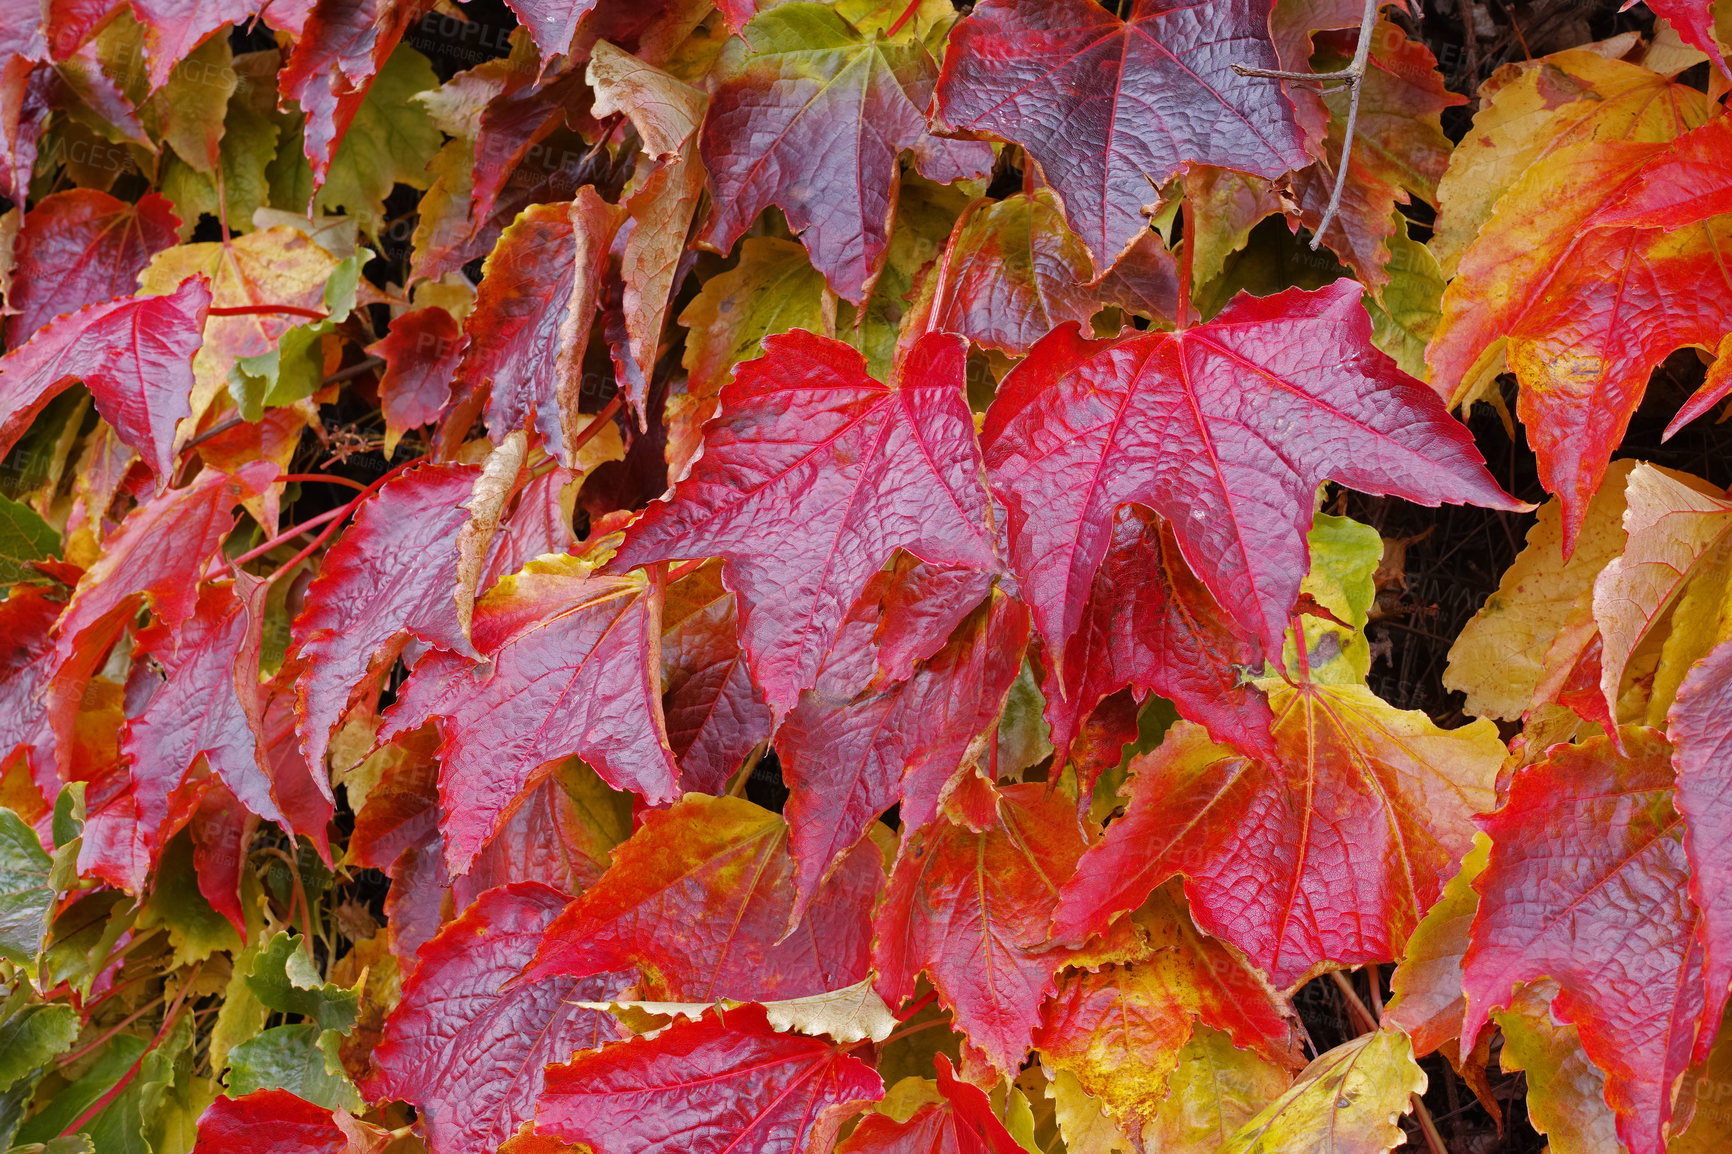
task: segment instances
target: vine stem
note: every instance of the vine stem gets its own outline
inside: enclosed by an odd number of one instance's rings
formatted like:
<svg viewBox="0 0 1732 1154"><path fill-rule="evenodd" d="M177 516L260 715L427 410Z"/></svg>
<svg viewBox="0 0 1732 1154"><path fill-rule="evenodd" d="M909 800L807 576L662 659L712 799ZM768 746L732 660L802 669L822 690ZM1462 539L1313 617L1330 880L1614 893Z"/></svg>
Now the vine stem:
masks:
<svg viewBox="0 0 1732 1154"><path fill-rule="evenodd" d="M1351 152L1354 141L1364 79L1367 71L1372 40L1381 0L1365 0L1358 41L1353 59L1345 69L1327 73L1314 73L1252 67L1236 63L1232 65L1234 72L1242 76L1301 82L1345 81L1350 93L1349 106L1336 178L1327 207L1313 235L1310 248L1315 251L1322 247L1324 234L1337 216L1345 186Z"/></svg>
<svg viewBox="0 0 1732 1154"><path fill-rule="evenodd" d="M322 482L345 486L357 491L364 491L366 486L350 478L327 474L286 474L278 477L278 481L287 482L314 483Z"/></svg>
<svg viewBox="0 0 1732 1154"><path fill-rule="evenodd" d="M230 572L237 571L240 565L255 559L279 545L321 524L325 525L324 530L304 549L292 559L276 569L264 579L268 584L303 560L327 540L337 527L367 499L387 482L411 466L420 462L422 458L416 458L384 473L344 505L311 518L257 546L229 562ZM320 474L318 479L330 479Z"/></svg>
<svg viewBox="0 0 1732 1154"><path fill-rule="evenodd" d="M1378 1017L1374 1015L1359 996L1349 980L1339 970L1332 970L1329 976L1343 996L1352 1015L1367 1032L1374 1032L1382 1027ZM1414 1093L1411 1098L1416 1118L1430 1154L1448 1154L1447 1148L1427 1108L1418 1094ZM1368 976L1374 987L1378 977L1373 973Z"/></svg>
<svg viewBox="0 0 1732 1154"><path fill-rule="evenodd" d="M314 309L284 304L260 304L241 306L214 306L208 309L208 315L221 317L259 315L284 315L299 316L317 320L329 319L328 314Z"/></svg>
<svg viewBox="0 0 1732 1154"><path fill-rule="evenodd" d="M150 1044L108 1091L103 1094L59 1133L58 1137L66 1137L77 1132L105 1108L126 1089L141 1067L143 1061L164 1039L178 1018L187 996L202 969L204 962L197 962L181 985L166 1012L162 1023Z"/></svg>

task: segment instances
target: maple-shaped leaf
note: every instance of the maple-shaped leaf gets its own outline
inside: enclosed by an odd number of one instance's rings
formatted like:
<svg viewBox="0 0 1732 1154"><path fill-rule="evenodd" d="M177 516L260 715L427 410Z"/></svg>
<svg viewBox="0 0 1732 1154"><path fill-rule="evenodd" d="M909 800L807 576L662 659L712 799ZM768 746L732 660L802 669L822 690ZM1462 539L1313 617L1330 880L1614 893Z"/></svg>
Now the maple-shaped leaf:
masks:
<svg viewBox="0 0 1732 1154"><path fill-rule="evenodd" d="M13 256L12 287L6 304L16 312L5 320L7 346L16 348L54 317L134 293L138 275L155 253L176 243L179 223L167 199L149 192L133 206L95 189L71 189L42 198L25 217Z"/></svg>
<svg viewBox="0 0 1732 1154"><path fill-rule="evenodd" d="M277 78L282 99L295 101L305 115L303 151L312 169L314 188L324 183L338 145L354 120L376 76L415 20L426 10L421 0L316 0Z"/></svg>
<svg viewBox="0 0 1732 1154"><path fill-rule="evenodd" d="M886 588L879 600L872 642L876 646L878 677L885 681L902 681L912 677L916 664L937 655L965 619L975 610L990 592L994 578L991 572L971 568L930 564L900 553L886 572Z"/></svg>
<svg viewBox="0 0 1732 1154"><path fill-rule="evenodd" d="M1616 1128L1616 1117L1604 1098L1605 1076L1584 1053L1576 1026L1557 1018L1552 1007L1558 992L1556 984L1546 979L1523 986L1513 998L1510 1008L1495 1015L1502 1037L1498 1064L1505 1073L1523 1072L1526 1088L1525 1105L1530 1125L1547 1137L1554 1151L1623 1150ZM1685 1144L1673 1140L1667 1148L1676 1151Z"/></svg>
<svg viewBox="0 0 1732 1154"><path fill-rule="evenodd" d="M794 866L787 849L787 827L780 816L742 799L689 794L669 809L648 812L632 838L615 850L608 872L555 919L525 979L560 973L582 975L636 966L657 998L692 1001L786 999L836 990L867 975L873 905L883 880L877 847L866 842L849 855L790 931Z"/></svg>
<svg viewBox="0 0 1732 1154"><path fill-rule="evenodd" d="M620 275L623 281L622 303L631 369L619 375L640 411L661 343L664 322L704 184L704 171L697 157L697 135L707 107L706 93L604 41L598 41L592 50L586 75L597 96L593 114L599 118L623 112L638 131L644 154L657 165L624 203L634 223L620 256Z"/></svg>
<svg viewBox="0 0 1732 1154"><path fill-rule="evenodd" d="M56 781L53 731L38 698L52 671L51 630L65 603L49 595L47 589L33 585L14 585L0 605L0 771L12 764L15 757L24 757L32 779L52 795Z"/></svg>
<svg viewBox="0 0 1732 1154"><path fill-rule="evenodd" d="M228 243L213 242L178 245L158 253L139 277L141 292L159 295L173 291L189 276L208 278L212 308L243 310L238 314L210 316L203 324L203 343L193 361L197 400L206 403L228 387L231 371L239 358L265 355L277 349L284 334L306 322L305 316L266 311L259 306L282 306L324 313L324 289L342 261L302 229L279 224L231 238Z"/></svg>
<svg viewBox="0 0 1732 1154"><path fill-rule="evenodd" d="M798 242L772 237L746 237L740 244L737 265L704 281L698 293L679 315L678 322L688 330L681 361L687 372L686 393L670 396L665 419L669 427L668 461L670 478L682 479L701 444L703 424L716 412L720 390L732 378L736 365L759 356L763 337L797 328L829 337L835 335L836 300Z"/></svg>
<svg viewBox="0 0 1732 1154"><path fill-rule="evenodd" d="M219 0L203 3L188 3L184 0L138 0L130 5L142 27L148 89L154 92L170 82L174 69L217 30L258 15L270 0Z"/></svg>
<svg viewBox="0 0 1732 1154"><path fill-rule="evenodd" d="M676 800L678 770L664 730L659 679L660 592L641 575L618 577L592 576L586 563L573 556L535 560L476 603L472 631L476 650L486 661L480 664L456 649L424 656L404 685L380 735L382 740L439 718L442 733L440 786L447 865L454 875L461 873L538 767L570 755L582 756L613 786L638 793L654 805Z"/></svg>
<svg viewBox="0 0 1732 1154"><path fill-rule="evenodd" d="M567 1060L575 1050L596 1048L619 1037L611 1016L576 1004L613 997L630 982L630 974L607 973L579 978L556 976L508 985L534 954L544 929L569 899L559 891L530 881L489 890L420 950L420 963L404 983L402 997L385 1022L382 1040L371 1054L372 1072L361 1087L370 1099L398 1098L414 1106L430 1150L437 1154L488 1154L532 1117L544 1084L543 1070L550 1062Z"/></svg>
<svg viewBox="0 0 1732 1154"><path fill-rule="evenodd" d="M1447 1043L1458 1041L1466 1004L1462 990L1462 958L1468 946L1471 923L1479 905L1473 885L1487 865L1490 842L1482 833L1457 873L1411 935L1402 959L1391 978L1392 996L1382 1020L1405 1031L1412 1039L1416 1056L1423 1057Z"/></svg>
<svg viewBox="0 0 1732 1154"><path fill-rule="evenodd" d="M1104 929L1118 912L1140 905L1153 886L1182 871L1197 923L1238 946L1280 986L1292 984L1325 960L1351 964L1392 959L1472 841L1471 816L1493 805L1492 783L1506 751L1489 720L1455 731L1439 731L1422 714L1397 711L1359 685L1287 684L1267 679L1279 762L1267 764L1211 742L1200 727L1181 722L1155 751L1136 760L1126 815L1084 857L1055 914L1055 938L1075 944Z"/></svg>
<svg viewBox="0 0 1732 1154"><path fill-rule="evenodd" d="M976 1086L957 1077L949 1058L941 1053L934 1056L940 1101L923 1104L901 1121L886 1112L870 1112L836 1148L838 1154L1018 1154L1024 1150L1001 1121L986 1094Z"/></svg>
<svg viewBox="0 0 1732 1154"><path fill-rule="evenodd" d="M1221 606L1271 652L1278 652L1307 562L1306 539L1318 484L1327 478L1369 493L1397 495L1427 505L1470 502L1501 510L1526 508L1499 490L1468 435L1431 393L1370 344L1370 324L1356 283L1344 279L1313 293L1295 289L1264 299L1240 296L1209 323L1177 332L1146 332L1092 341L1068 324L1046 337L1002 382L981 434L989 476L1008 513L1009 556L1044 639L1062 662L1081 625L1091 585L1112 538L1114 509L1131 501L1150 507L1169 521L1184 559Z"/></svg>
<svg viewBox="0 0 1732 1154"><path fill-rule="evenodd" d="M45 404L78 380L90 390L98 411L125 443L137 449L166 489L173 469L176 424L190 413L194 382L192 360L198 351L211 293L201 280L188 280L166 297L130 297L82 309L47 323L24 344L0 358L0 452L10 450Z"/></svg>
<svg viewBox="0 0 1732 1154"><path fill-rule="evenodd" d="M726 252L764 209L774 204L781 208L831 288L840 297L858 303L882 266L898 191L898 157L906 150L923 176L942 183L984 175L991 164L991 151L983 144L941 140L928 133L926 112L937 76L937 67L922 44L866 37L829 6L797 0L756 14L740 31L751 50L737 60L724 60L700 138L700 153L710 179L713 207L702 241Z"/></svg>
<svg viewBox="0 0 1732 1154"><path fill-rule="evenodd" d="M1358 93L1353 146L1348 157L1347 183L1324 239L1372 290L1381 291L1389 282L1390 244L1396 234L1396 206L1409 204L1413 196L1432 203L1452 149L1440 123L1443 110L1465 103L1466 98L1448 91L1430 49L1384 19L1371 30L1371 49L1364 81ZM1349 98L1345 89L1334 89L1323 96L1330 115L1322 162L1294 175L1298 220L1315 230L1329 206L1340 165ZM1358 31L1322 32L1309 39L1317 51L1305 53L1321 72L1346 67L1355 53Z"/></svg>
<svg viewBox="0 0 1732 1154"><path fill-rule="evenodd" d="M352 691L396 658L410 636L426 644L471 655L475 652L463 631L454 597L457 585L458 535L471 517L466 507L480 471L468 465L419 465L391 479L358 507L352 524L327 551L292 627L293 646L306 663L296 687L301 743L318 782L324 783L323 767L331 733L347 709Z"/></svg>
<svg viewBox="0 0 1732 1154"><path fill-rule="evenodd" d="M1732 211L1732 182L1724 178L1725 155L1732 154L1732 124L1719 117L1666 143L1592 141L1557 150L1528 170L1502 197L1444 293L1442 318L1426 352L1433 385L1458 404L1478 398L1506 363L1521 384L1518 410L1537 456L1540 480L1564 502L1565 548L1571 548L1591 498L1646 389L1649 373L1671 351L1686 344L1714 348L1732 325L1732 274L1720 263L1732 226L1721 213ZM1716 398L1698 394L1674 422L1674 428ZM1688 285L1689 308L1659 308L1655 302L1672 299Z"/></svg>
<svg viewBox="0 0 1732 1154"><path fill-rule="evenodd" d="M1724 640L1690 669L1668 713L1668 735L1674 747L1673 759L1677 774L1676 807L1685 819L1684 842L1690 869L1690 894L1701 912L1701 935L1706 996L1702 1020L1709 1028L1702 1029L1692 1061L1701 1061L1715 1035L1710 1025L1720 1020L1732 980L1732 894L1726 884L1732 872L1725 831L1732 808L1732 794L1724 779L1732 764L1732 729L1725 724L1732 711L1732 643Z"/></svg>
<svg viewBox="0 0 1732 1154"><path fill-rule="evenodd" d="M377 1154L390 1140L390 1135L375 1126L306 1100L283 1088L260 1089L238 1097L220 1096L198 1117L195 1154Z"/></svg>
<svg viewBox="0 0 1732 1154"><path fill-rule="evenodd" d="M1059 880L1069 876L1085 846L1070 802L1037 783L995 789L983 781L970 781L960 788L985 797L979 807L989 818L980 833L947 819L931 822L903 842L885 899L876 917L873 959L879 993L894 1007L912 994L920 971L928 972L940 998L970 1042L1000 1071L1015 1071L1028 1049L1043 1001L1055 990L1055 972L1063 963L1064 951L1043 947Z"/></svg>
<svg viewBox="0 0 1732 1154"><path fill-rule="evenodd" d="M1294 1086L1247 1123L1221 1149L1221 1154L1277 1154L1321 1147L1340 1154L1385 1154L1406 1140L1397 1120L1411 1108L1410 1099L1424 1091L1429 1081L1412 1056L1409 1040L1401 1032L1382 1028L1323 1053L1300 1074Z"/></svg>
<svg viewBox="0 0 1732 1154"><path fill-rule="evenodd" d="M150 673L134 680L134 699L144 702L129 718L120 742L127 770L112 782L120 791L89 790L80 869L136 894L143 892L148 871L154 866L175 826L170 820L176 798L199 759L252 811L270 821L285 822L271 795L271 786L251 717L260 715L257 650L262 605L249 607L232 585L209 584L202 589L192 616L176 630L159 624L140 631L135 640L140 658L163 671L153 686Z"/></svg>
<svg viewBox="0 0 1732 1154"><path fill-rule="evenodd" d="M528 29L543 61L568 51L580 20L595 7L596 0L512 0L509 6L524 27Z"/></svg>
<svg viewBox="0 0 1732 1154"><path fill-rule="evenodd" d="M867 377L863 356L846 344L800 331L768 337L765 357L741 366L722 394L723 416L706 427L704 454L669 500L652 505L628 535L615 564L627 567L665 559L722 556L724 581L739 596L740 634L757 682L774 710L785 712L814 680L847 611L874 572L900 547L929 562L990 568L994 562L978 445L964 395L965 342L954 336L930 333L911 350L894 385Z"/></svg>
<svg viewBox="0 0 1732 1154"><path fill-rule="evenodd" d="M1280 68L1270 37L1268 0L1207 0L1198 4L1135 0L1127 21L1088 0L1042 0L1034 4L987 0L954 28L936 94L935 122L957 131L987 135L1024 146L1062 201L1072 229L1089 249L1097 272L1104 273L1148 225L1142 209L1158 200L1158 189L1193 163L1213 165L1272 179L1310 164L1291 104L1277 80L1238 75L1231 67Z"/></svg>
<svg viewBox="0 0 1732 1154"><path fill-rule="evenodd" d="M935 817L941 792L977 740L996 725L1008 691L1018 675L1029 634L1028 612L1019 600L1001 595L975 611L945 646L900 682L857 686L848 678L821 674L817 686L805 692L776 735L776 744L789 794L785 809L797 871L797 910L815 890L831 864L854 846L875 819L898 802L904 835ZM867 671L874 669L875 648L864 652ZM832 659L844 656L840 644Z"/></svg>
<svg viewBox="0 0 1732 1154"><path fill-rule="evenodd" d="M1087 284L1093 277L1087 250L1065 224L1061 207L1050 189L1040 188L1032 194L1020 193L1001 201L976 201L959 222L935 274L933 327L969 337L973 341L1014 355L1023 353L1050 330L1066 321L1086 323L1096 310L1095 296Z"/></svg>
<svg viewBox="0 0 1732 1154"><path fill-rule="evenodd" d="M207 468L184 487L172 489L137 506L108 538L101 556L84 572L55 628L50 670L55 682L49 700L51 716L64 746L72 723L71 713L103 651L135 612L141 597L164 625L175 630L195 614L200 575L234 525L234 508L242 499L258 494L278 476L274 463L259 460L244 467L233 477Z"/></svg>
<svg viewBox="0 0 1732 1154"><path fill-rule="evenodd" d="M749 1005L676 1022L654 1036L617 1044L550 1068L535 1116L538 1131L604 1154L716 1154L748 1150L758 1154L800 1154L817 1135L833 1136L847 1106L880 1098L883 1084L873 1069L828 1041L773 1030L762 1008Z"/></svg>
<svg viewBox="0 0 1732 1154"><path fill-rule="evenodd" d="M1672 749L1661 733L1628 726L1620 733L1627 757L1605 736L1551 749L1543 760L1515 770L1506 804L1483 822L1493 841L1489 864L1475 885L1481 897L1463 964L1467 1011L1461 1036L1464 1051L1471 1048L1494 1011L1509 1006L1516 985L1549 976L1560 988L1552 1007L1555 1018L1575 1023L1589 1058L1607 1074L1606 1099L1618 1116L1618 1134L1635 1154L1659 1154L1673 1107L1673 1088L1692 1060L1705 999L1699 911L1691 899L1683 822L1673 804Z"/></svg>
<svg viewBox="0 0 1732 1154"><path fill-rule="evenodd" d="M679 760L682 789L719 794L754 746L770 737L774 720L761 692L754 686L738 641L735 598L722 584L719 565L708 564L669 586L662 611L663 707L670 745Z"/></svg>
<svg viewBox="0 0 1732 1154"><path fill-rule="evenodd" d="M457 908L464 908L484 891L501 885L530 880L541 881L574 896L598 882L608 866L610 851L628 838L631 828L631 797L611 790L590 767L573 758L554 768L513 806L496 832L477 855L467 874L452 880L451 891Z"/></svg>
<svg viewBox="0 0 1732 1154"><path fill-rule="evenodd" d="M1526 171L1561 149L1595 139L1661 143L1705 122L1713 109L1705 94L1639 65L1605 57L1587 48L1570 49L1495 74L1482 85L1472 128L1449 156L1448 167L1438 184L1436 233L1429 245L1446 276L1455 274L1462 255L1491 215L1497 201Z"/></svg>
<svg viewBox="0 0 1732 1154"><path fill-rule="evenodd" d="M1675 608L1680 611L1697 586L1704 586L1708 597L1718 603L1725 580L1721 550L1732 530L1732 503L1719 488L1683 475L1671 475L1645 463L1630 470L1625 487L1624 529L1627 537L1622 554L1609 560L1593 580L1593 621L1598 628L1600 685L1607 716L1617 717L1621 689L1628 668L1639 647ZM1673 628L1706 634L1678 619ZM1710 636L1698 636L1699 653L1713 642ZM1663 674L1655 672L1655 692L1659 691Z"/></svg>
<svg viewBox="0 0 1732 1154"><path fill-rule="evenodd" d="M428 305L393 317L387 336L367 347L368 354L382 358L386 364L379 385L380 404L386 424L384 451L390 455L405 431L438 421L454 401L453 383L466 340L460 326L444 308Z"/></svg>
<svg viewBox="0 0 1732 1154"><path fill-rule="evenodd" d="M530 206L503 234L486 261L475 306L464 322L466 344L453 388L459 395L488 386L487 424L496 444L512 431L533 424L561 464L572 467L575 439L588 422L578 409L583 395L582 361L610 244L623 216L620 209L605 202L589 187L570 203Z"/></svg>
<svg viewBox="0 0 1732 1154"><path fill-rule="evenodd" d="M1647 7L1670 24L1685 42L1705 53L1720 71L1732 77L1716 34L1716 17L1712 5L1706 0L1645 0Z"/></svg>
<svg viewBox="0 0 1732 1154"><path fill-rule="evenodd" d="M1131 505L1115 512L1112 539L1096 573L1076 636L1066 651L1062 675L1047 684L1045 716L1051 729L1055 765L1063 765L1094 707L1128 684L1141 695L1152 691L1173 702L1182 716L1202 723L1215 737L1251 754L1269 759L1275 756L1270 732L1274 721L1265 698L1242 675L1262 667L1262 645L1228 615L1185 563L1171 525L1158 515Z"/></svg>
<svg viewBox="0 0 1732 1154"><path fill-rule="evenodd" d="M1154 1119L1167 1095L1167 1082L1197 1021L1227 1031L1234 1043L1293 1069L1301 1065L1291 1013L1255 971L1225 945L1196 931L1174 887L1168 886L1139 918L1153 932L1145 955L1093 969L1066 969L1055 994L1046 1004L1033 1042L1046 1066L1071 1072L1086 1092L1104 1102L1118 1118L1139 1128Z"/></svg>
<svg viewBox="0 0 1732 1154"><path fill-rule="evenodd" d="M1143 1147L1171 1154L1217 1154L1243 1126L1291 1087L1292 1071L1233 1045L1229 1035L1199 1024L1179 1054L1178 1064L1168 1080L1168 1097L1154 1117L1139 1129Z"/></svg>
<svg viewBox="0 0 1732 1154"><path fill-rule="evenodd" d="M1468 715L1517 720L1535 704L1535 695L1575 623L1589 624L1596 575L1623 551L1627 537L1622 524L1627 479L1638 461L1613 462L1600 489L1589 506L1573 550L1566 558L1562 546L1562 504L1556 497L1545 503L1527 534L1523 550L1504 573L1496 591L1456 636L1442 680L1447 689L1463 691Z"/></svg>

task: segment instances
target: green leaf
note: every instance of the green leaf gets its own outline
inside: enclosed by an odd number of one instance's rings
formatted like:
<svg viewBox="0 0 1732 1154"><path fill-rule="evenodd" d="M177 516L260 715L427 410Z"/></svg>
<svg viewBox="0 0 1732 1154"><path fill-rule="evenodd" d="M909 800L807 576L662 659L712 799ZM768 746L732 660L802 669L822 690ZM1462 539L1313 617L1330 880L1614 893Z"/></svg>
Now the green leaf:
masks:
<svg viewBox="0 0 1732 1154"><path fill-rule="evenodd" d="M277 1026L234 1048L229 1055L230 1070L225 1081L227 1092L236 1097L259 1089L284 1088L304 1099L332 1109L359 1110L362 1097L344 1071L337 1053L338 1034L307 1023Z"/></svg>
<svg viewBox="0 0 1732 1154"><path fill-rule="evenodd" d="M321 338L336 328L330 320L290 328L281 338L277 347L256 356L237 358L229 377L229 390L244 420L256 421L262 418L265 408L282 406L312 395L321 385L323 378L323 361Z"/></svg>
<svg viewBox="0 0 1732 1154"><path fill-rule="evenodd" d="M55 896L48 880L53 861L42 848L33 830L16 813L0 808L0 956L20 965L31 965L41 953Z"/></svg>
<svg viewBox="0 0 1732 1154"><path fill-rule="evenodd" d="M44 1004L35 1001L28 986L19 984L0 1006L0 1087L9 1088L40 1073L52 1060L69 1050L79 1031L78 1015L70 1005L59 1003Z"/></svg>
<svg viewBox="0 0 1732 1154"><path fill-rule="evenodd" d="M385 225L384 201L396 183L425 190L432 179L427 170L428 159L439 150L444 140L422 103L411 99L415 94L438 87L439 81L427 58L409 47L399 46L381 68L335 154L324 185L314 195L310 167L303 156L300 132L283 138L270 171L272 206L291 211L305 211L311 196L313 211L335 214L340 211L355 219L367 235L377 237Z"/></svg>
<svg viewBox="0 0 1732 1154"><path fill-rule="evenodd" d="M44 1143L55 1138L115 1085L119 1080L145 1053L148 1043L146 1039L130 1034L120 1034L111 1039L84 1073L70 1084L53 1093L43 1108L20 1127L16 1136L17 1143Z"/></svg>
<svg viewBox="0 0 1732 1154"><path fill-rule="evenodd" d="M266 1008L280 1012L298 1014L324 1029L345 1033L353 1027L358 1013L359 993L323 981L310 958L300 947L302 939L299 935L279 933L268 943L255 960L247 984Z"/></svg>
<svg viewBox="0 0 1732 1154"><path fill-rule="evenodd" d="M206 959L216 952L233 952L239 950L243 944L231 923L213 908L199 889L192 842L189 834L183 830L171 839L162 856L151 889L140 910L137 925L141 932L161 926L167 929L176 968Z"/></svg>
<svg viewBox="0 0 1732 1154"><path fill-rule="evenodd" d="M45 958L43 988L52 988L62 982L70 982L85 993L105 964L115 943L133 925L135 908L130 898L122 892L104 889L82 896L53 920Z"/></svg>
<svg viewBox="0 0 1732 1154"><path fill-rule="evenodd" d="M231 1052L246 1040L255 1037L263 1027L269 1015L269 1010L259 999L251 987L251 973L260 951L256 945L250 945L233 956L233 967L230 979L224 991L209 1042L209 1066L219 1077L227 1069Z"/></svg>
<svg viewBox="0 0 1732 1154"><path fill-rule="evenodd" d="M57 554L60 547L60 536L44 519L28 506L0 496L0 585L7 585L26 580L42 579L41 574L30 566L29 562L48 558Z"/></svg>
<svg viewBox="0 0 1732 1154"><path fill-rule="evenodd" d="M1421 379L1425 377L1424 351L1440 320L1444 278L1441 268L1428 247L1410 238L1405 218L1396 213L1397 230L1387 242L1391 257L1386 269L1390 280L1375 297L1368 294L1364 302L1373 322L1373 344L1395 360L1402 370Z"/></svg>

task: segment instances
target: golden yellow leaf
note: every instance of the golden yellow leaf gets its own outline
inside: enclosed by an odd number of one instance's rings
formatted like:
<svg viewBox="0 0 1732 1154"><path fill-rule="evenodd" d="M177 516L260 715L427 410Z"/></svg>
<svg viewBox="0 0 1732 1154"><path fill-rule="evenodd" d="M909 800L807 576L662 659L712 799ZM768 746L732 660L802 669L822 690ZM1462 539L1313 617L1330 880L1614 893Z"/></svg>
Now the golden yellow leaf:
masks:
<svg viewBox="0 0 1732 1154"><path fill-rule="evenodd" d="M1383 1154L1406 1140L1398 1120L1411 1108L1412 1095L1425 1091L1427 1077L1414 1061L1409 1037L1399 1031L1378 1030L1346 1043L1322 1055L1301 1073L1294 1085L1238 1131L1222 1149L1222 1154L1293 1154L1300 1151L1326 1151L1330 1154Z"/></svg>

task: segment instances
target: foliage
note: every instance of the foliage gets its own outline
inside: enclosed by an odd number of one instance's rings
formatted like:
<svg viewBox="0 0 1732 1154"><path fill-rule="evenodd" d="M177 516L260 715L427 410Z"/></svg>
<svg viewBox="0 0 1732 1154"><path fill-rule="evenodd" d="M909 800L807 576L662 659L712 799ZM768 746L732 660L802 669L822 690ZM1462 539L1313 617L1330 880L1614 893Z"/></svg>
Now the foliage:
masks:
<svg viewBox="0 0 1732 1154"><path fill-rule="evenodd" d="M1732 506L1712 417L1732 390L1732 2L1602 3L1547 40L1499 6L1395 0L506 0L97 0L83 5L0 2L0 805L0 1151L65 1154L696 1152L850 1154L1480 1150L1466 1118L1560 1153L1725 1149L1732 951ZM1407 548L1474 549L1469 524L1509 534L1471 608L1433 633L1403 565ZM1450 649L1430 696L1391 692L1395 628ZM1695 470L1643 438L1656 410L1705 446Z"/></svg>

